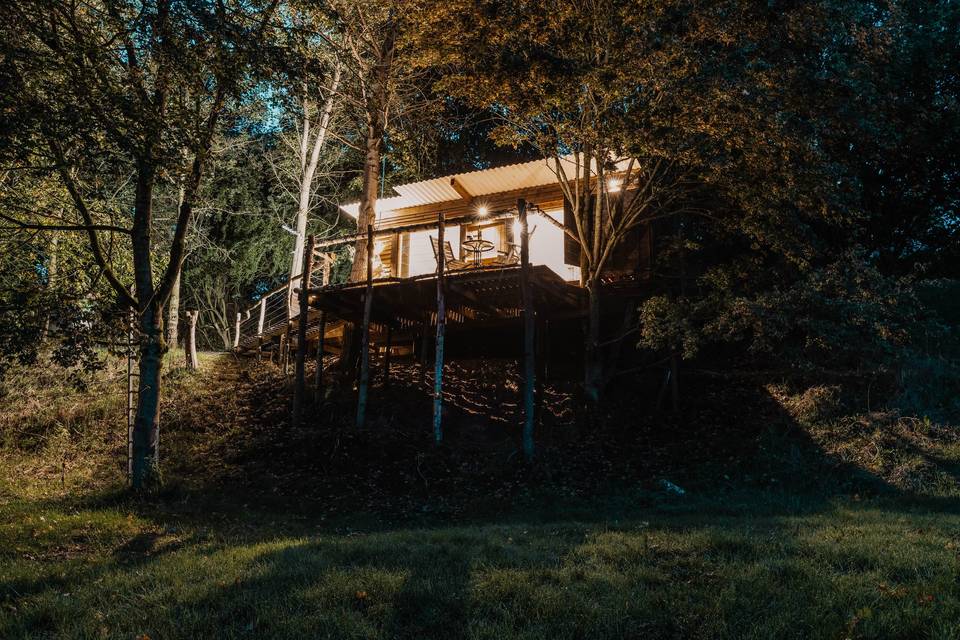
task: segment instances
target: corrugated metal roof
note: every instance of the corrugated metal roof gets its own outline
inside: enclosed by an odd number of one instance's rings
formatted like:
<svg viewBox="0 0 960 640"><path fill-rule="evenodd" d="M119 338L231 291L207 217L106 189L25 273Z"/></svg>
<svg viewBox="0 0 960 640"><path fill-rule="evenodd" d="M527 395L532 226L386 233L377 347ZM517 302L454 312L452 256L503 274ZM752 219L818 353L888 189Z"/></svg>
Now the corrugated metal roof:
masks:
<svg viewBox="0 0 960 640"><path fill-rule="evenodd" d="M462 196L450 185L453 178L473 196L477 197L521 189L537 187L558 182L555 161L551 158L444 176L413 183L395 186L394 191L399 195L377 200L377 213L410 207L459 200ZM568 179L572 179L576 174L577 169L572 156L562 157L563 169ZM358 215L359 202L341 205L342 210L355 219ZM625 169L626 160L617 163L620 169Z"/></svg>

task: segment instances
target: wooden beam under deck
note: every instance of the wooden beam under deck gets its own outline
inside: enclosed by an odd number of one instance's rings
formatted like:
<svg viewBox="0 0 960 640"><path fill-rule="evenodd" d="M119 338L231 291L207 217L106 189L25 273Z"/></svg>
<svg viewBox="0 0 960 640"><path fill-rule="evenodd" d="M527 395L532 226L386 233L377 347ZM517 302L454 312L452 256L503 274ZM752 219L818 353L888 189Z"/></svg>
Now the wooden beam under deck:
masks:
<svg viewBox="0 0 960 640"><path fill-rule="evenodd" d="M520 267L510 266L453 271L446 274L448 299L446 318L457 331L519 321L521 313L519 302L520 282ZM418 331L422 326L424 310L435 308L436 277L431 274L404 279L388 278L373 282L375 302L371 311L371 322L381 325L384 330L372 331L371 342L382 342L386 333L386 327L392 327L394 340L404 339ZM565 282L546 266L530 267L530 285L537 304L546 317L574 316L579 313L583 292L580 288ZM310 305L326 312L330 317L354 322L362 315L362 294L366 283L353 283L310 290Z"/></svg>

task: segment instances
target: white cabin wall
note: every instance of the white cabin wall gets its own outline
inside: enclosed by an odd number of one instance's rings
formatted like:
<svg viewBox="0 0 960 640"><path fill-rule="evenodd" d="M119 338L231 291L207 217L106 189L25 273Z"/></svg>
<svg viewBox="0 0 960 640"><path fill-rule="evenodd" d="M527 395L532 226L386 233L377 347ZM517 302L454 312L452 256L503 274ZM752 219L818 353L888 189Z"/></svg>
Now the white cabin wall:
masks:
<svg viewBox="0 0 960 640"><path fill-rule="evenodd" d="M438 233L436 229L417 231L403 234L403 242L409 243L409 257L408 270L402 277L411 277L435 273L437 266L430 240L430 236L437 238ZM445 241L449 241L455 255L460 256L460 225L449 225L444 228Z"/></svg>
<svg viewBox="0 0 960 640"><path fill-rule="evenodd" d="M579 267L564 264L564 233L562 229L544 219L542 215L535 213L529 216L528 221L529 228L533 231L530 242L530 260L532 265L545 265L566 281L579 281L580 275ZM407 270L401 277L412 277L436 273L436 264L429 237L437 238L437 229L431 229L401 234L401 242L409 245ZM448 225L445 230L445 240L449 241L456 256L461 258L460 235L460 225ZM544 213L562 225L563 217L562 209L548 210ZM519 238L519 222L514 220L514 237ZM405 249L401 246L401 254Z"/></svg>
<svg viewBox="0 0 960 640"><path fill-rule="evenodd" d="M564 264L564 233L562 229L544 219L542 215L535 214L528 216L528 226L532 232L530 240L530 264L547 266L566 281L580 281L580 267ZM563 209L544 211L554 220L563 225Z"/></svg>

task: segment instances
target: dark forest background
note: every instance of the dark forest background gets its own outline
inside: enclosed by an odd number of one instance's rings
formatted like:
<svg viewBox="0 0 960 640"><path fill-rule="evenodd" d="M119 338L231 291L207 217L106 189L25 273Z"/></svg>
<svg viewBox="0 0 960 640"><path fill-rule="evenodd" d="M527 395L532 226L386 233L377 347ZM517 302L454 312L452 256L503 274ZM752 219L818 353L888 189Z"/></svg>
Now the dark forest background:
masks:
<svg viewBox="0 0 960 640"><path fill-rule="evenodd" d="M580 5L543 1L350 2L131 3L107 0L79 7L50 0L29 0L0 8L0 369L50 358L72 371L78 383L105 358L103 348L122 341L128 301L118 292L150 274L160 284L182 257L178 287L157 284L156 309L168 331L185 308L200 309L199 340L205 350L230 348L233 317L288 278L299 205L305 121L315 126L327 101L332 105L327 134L308 185L308 231L324 238L355 231L337 205L361 198L367 182L389 196L393 184L603 145L613 155L668 164L679 177L674 196L685 202L661 222L652 296L640 301L632 348L721 362L721 367L848 371L887 380L890 397L926 412L958 410L957 329L960 292L960 7L946 0L871 2L627 2ZM141 188L146 175L152 183L150 216L144 219ZM334 278L347 278L350 255L345 251ZM370 167L371 130L377 158ZM145 245L152 261L136 258Z"/></svg>

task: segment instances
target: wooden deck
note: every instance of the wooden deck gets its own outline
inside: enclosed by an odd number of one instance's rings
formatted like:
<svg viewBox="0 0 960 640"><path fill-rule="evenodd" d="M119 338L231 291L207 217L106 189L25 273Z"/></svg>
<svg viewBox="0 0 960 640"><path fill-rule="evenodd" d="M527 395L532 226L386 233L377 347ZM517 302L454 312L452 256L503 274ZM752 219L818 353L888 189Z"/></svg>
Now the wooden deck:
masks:
<svg viewBox="0 0 960 640"><path fill-rule="evenodd" d="M518 322L522 314L519 266L472 268L447 272L445 276L446 319L451 328L483 327ZM373 302L371 312L371 343L382 342L389 326L394 341L409 339L424 326L436 326L436 274L407 278L386 278L373 280ZM325 350L331 353L340 353L345 323L359 324L362 319L366 282L356 282L325 286L312 286L308 289L310 309L307 322L307 341L314 344L319 338L320 312L325 314ZM530 281L538 318L573 317L583 314L585 290L566 282L546 266L531 266ZM286 314L277 312L278 303L270 299L265 302L265 320L263 331L258 333L255 313L242 321L238 351L247 352L276 343L281 334L296 339L298 317L287 319ZM286 294L274 295L285 304Z"/></svg>

